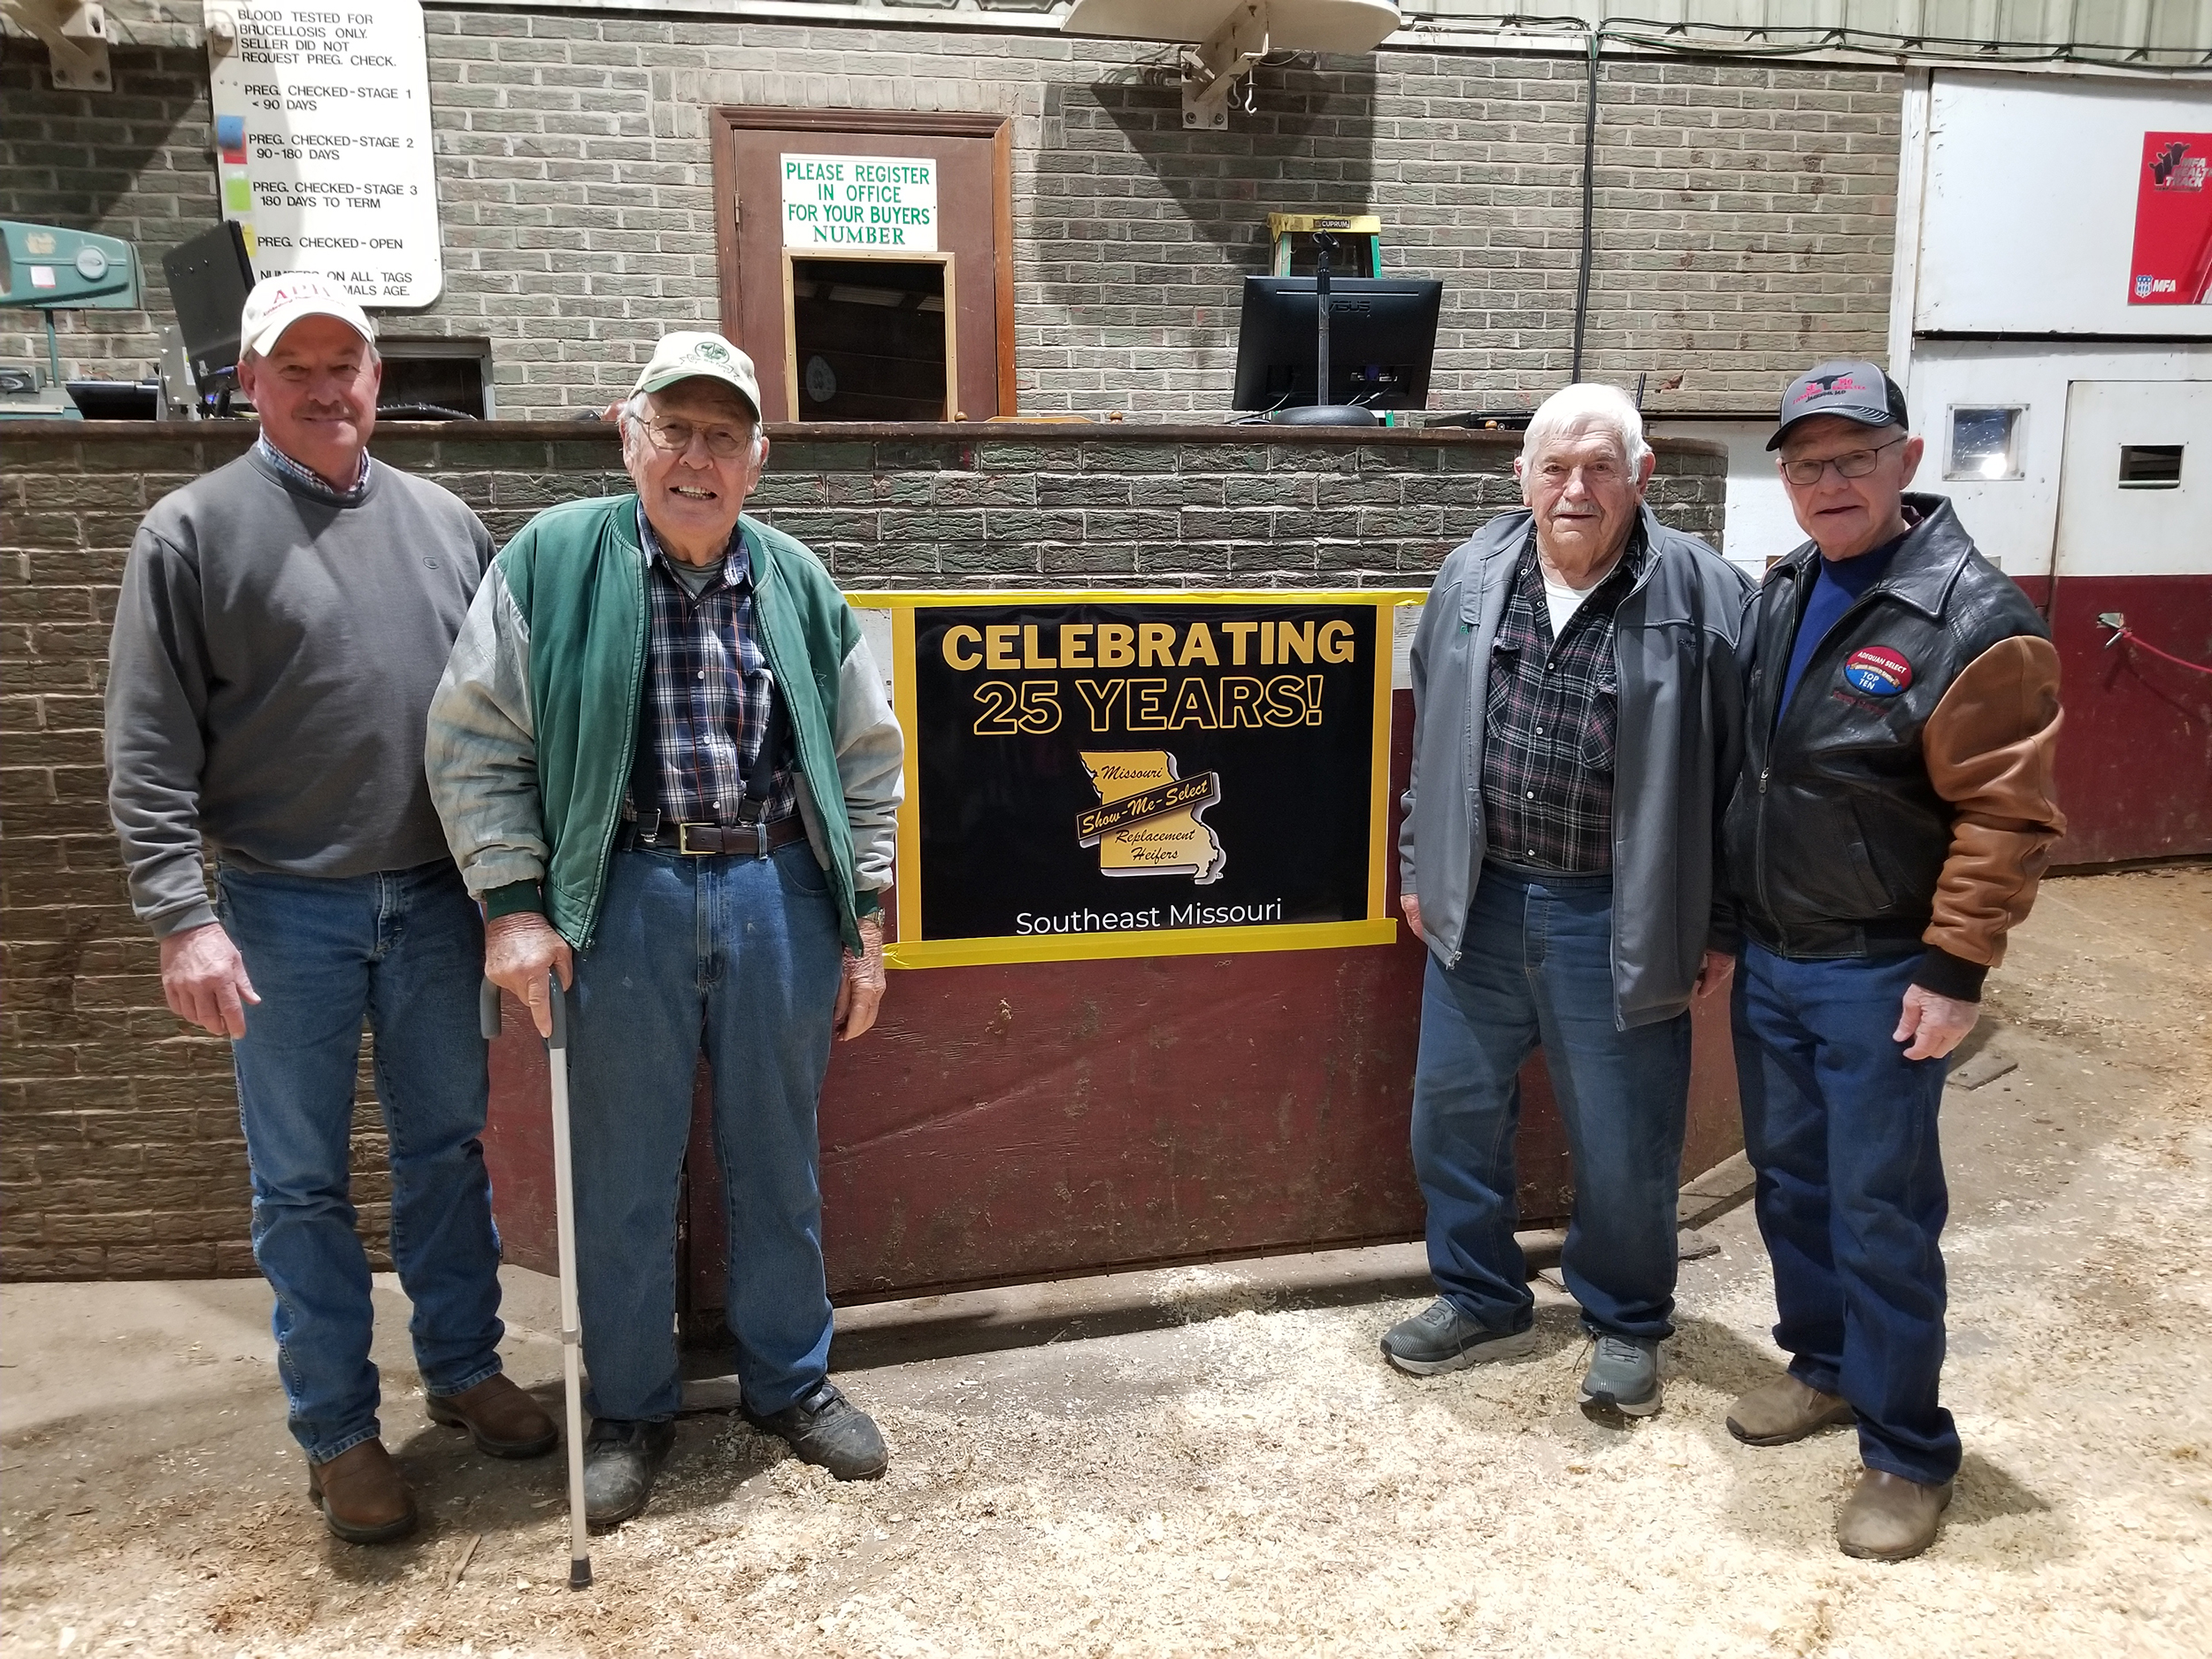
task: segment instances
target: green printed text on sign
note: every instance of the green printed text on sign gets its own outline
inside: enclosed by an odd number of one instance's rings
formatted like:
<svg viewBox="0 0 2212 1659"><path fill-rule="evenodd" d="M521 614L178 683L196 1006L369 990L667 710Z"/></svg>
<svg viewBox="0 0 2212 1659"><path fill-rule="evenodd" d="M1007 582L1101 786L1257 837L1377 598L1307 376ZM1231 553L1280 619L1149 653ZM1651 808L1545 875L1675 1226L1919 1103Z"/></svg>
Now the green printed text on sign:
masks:
<svg viewBox="0 0 2212 1659"><path fill-rule="evenodd" d="M785 154L779 158L785 247L932 252L938 248L936 162L931 158Z"/></svg>

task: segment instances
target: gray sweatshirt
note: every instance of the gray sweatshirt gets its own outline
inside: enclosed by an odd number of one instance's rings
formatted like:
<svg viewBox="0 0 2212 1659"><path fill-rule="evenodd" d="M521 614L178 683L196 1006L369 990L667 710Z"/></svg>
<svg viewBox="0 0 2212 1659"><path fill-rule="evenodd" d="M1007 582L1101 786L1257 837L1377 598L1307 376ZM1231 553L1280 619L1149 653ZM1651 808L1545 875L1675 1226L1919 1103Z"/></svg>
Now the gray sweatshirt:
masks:
<svg viewBox="0 0 2212 1659"><path fill-rule="evenodd" d="M316 498L251 452L165 497L141 523L127 567L111 643L105 730L111 814L120 835L134 910L160 937L213 920L203 873L203 842L243 868L333 879L411 867L449 856L423 772L427 707L493 549L488 533L470 510L444 488L374 462L357 504Z"/></svg>

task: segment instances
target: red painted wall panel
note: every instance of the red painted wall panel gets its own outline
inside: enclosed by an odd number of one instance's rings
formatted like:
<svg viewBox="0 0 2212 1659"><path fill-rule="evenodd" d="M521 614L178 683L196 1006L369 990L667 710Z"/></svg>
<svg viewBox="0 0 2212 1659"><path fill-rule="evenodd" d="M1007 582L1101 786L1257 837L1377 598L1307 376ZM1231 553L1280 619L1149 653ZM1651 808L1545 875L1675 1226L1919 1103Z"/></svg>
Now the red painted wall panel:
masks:
<svg viewBox="0 0 2212 1659"><path fill-rule="evenodd" d="M2055 858L2070 865L2212 852L2212 676L2162 659L2128 642L2110 646L2111 631L2095 621L2100 613L2120 612L2145 641L2193 663L2212 665L2212 573L2176 576L2063 576L2052 586L2048 614L2061 663L2063 726L2057 757L2059 796L2069 826Z"/></svg>
<svg viewBox="0 0 2212 1659"><path fill-rule="evenodd" d="M879 1027L833 1056L821 1108L826 1252L832 1294L841 1302L1192 1259L1414 1238L1423 1223L1407 1145L1424 950L1409 934L1390 948L910 971L894 974ZM546 1271L555 1265L543 1055L511 1003L508 1032L495 1049L488 1157L508 1258ZM1741 1145L1724 1004L1717 1002L1699 1018L1686 1171L1710 1168ZM1525 1071L1519 1148L1523 1219L1531 1225L1564 1218L1571 1187L1564 1140L1540 1056ZM724 1279L720 1186L696 1101L686 1197L686 1304L713 1324ZM1394 711L1394 801L1409 753L1410 700L1401 692Z"/></svg>

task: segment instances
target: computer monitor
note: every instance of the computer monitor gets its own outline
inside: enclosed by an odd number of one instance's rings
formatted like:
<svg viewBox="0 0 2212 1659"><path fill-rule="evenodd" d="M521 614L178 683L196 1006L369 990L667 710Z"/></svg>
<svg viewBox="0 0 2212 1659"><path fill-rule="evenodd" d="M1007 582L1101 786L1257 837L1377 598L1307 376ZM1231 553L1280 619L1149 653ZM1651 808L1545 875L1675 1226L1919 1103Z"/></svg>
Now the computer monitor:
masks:
<svg viewBox="0 0 2212 1659"><path fill-rule="evenodd" d="M242 309L256 279L241 227L226 219L165 253L163 263L186 355L196 388L204 397L232 386L241 349L240 326Z"/></svg>
<svg viewBox="0 0 2212 1659"><path fill-rule="evenodd" d="M130 382L77 379L65 383L67 393L85 420L154 420L160 413L160 384L158 380Z"/></svg>
<svg viewBox="0 0 2212 1659"><path fill-rule="evenodd" d="M1318 313L1314 277L1253 277L1245 278L1233 406L1240 411L1267 410L1317 404L1357 404L1374 409L1419 409L1425 403L1443 286L1437 279L1334 278L1330 279L1330 384L1324 396L1317 396Z"/></svg>

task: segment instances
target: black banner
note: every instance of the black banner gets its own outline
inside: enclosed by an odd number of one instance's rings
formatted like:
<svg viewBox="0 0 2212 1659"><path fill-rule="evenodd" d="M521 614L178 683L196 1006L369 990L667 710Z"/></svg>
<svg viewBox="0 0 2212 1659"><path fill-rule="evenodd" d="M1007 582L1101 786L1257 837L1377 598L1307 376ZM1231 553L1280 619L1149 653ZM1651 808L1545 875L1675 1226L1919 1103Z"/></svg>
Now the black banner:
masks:
<svg viewBox="0 0 2212 1659"><path fill-rule="evenodd" d="M1307 603L1125 600L924 605L914 609L912 720L918 835L919 941L902 926L902 942L1031 939L1236 927L1294 928L1370 921L1378 672L1387 610L1371 603Z"/></svg>

